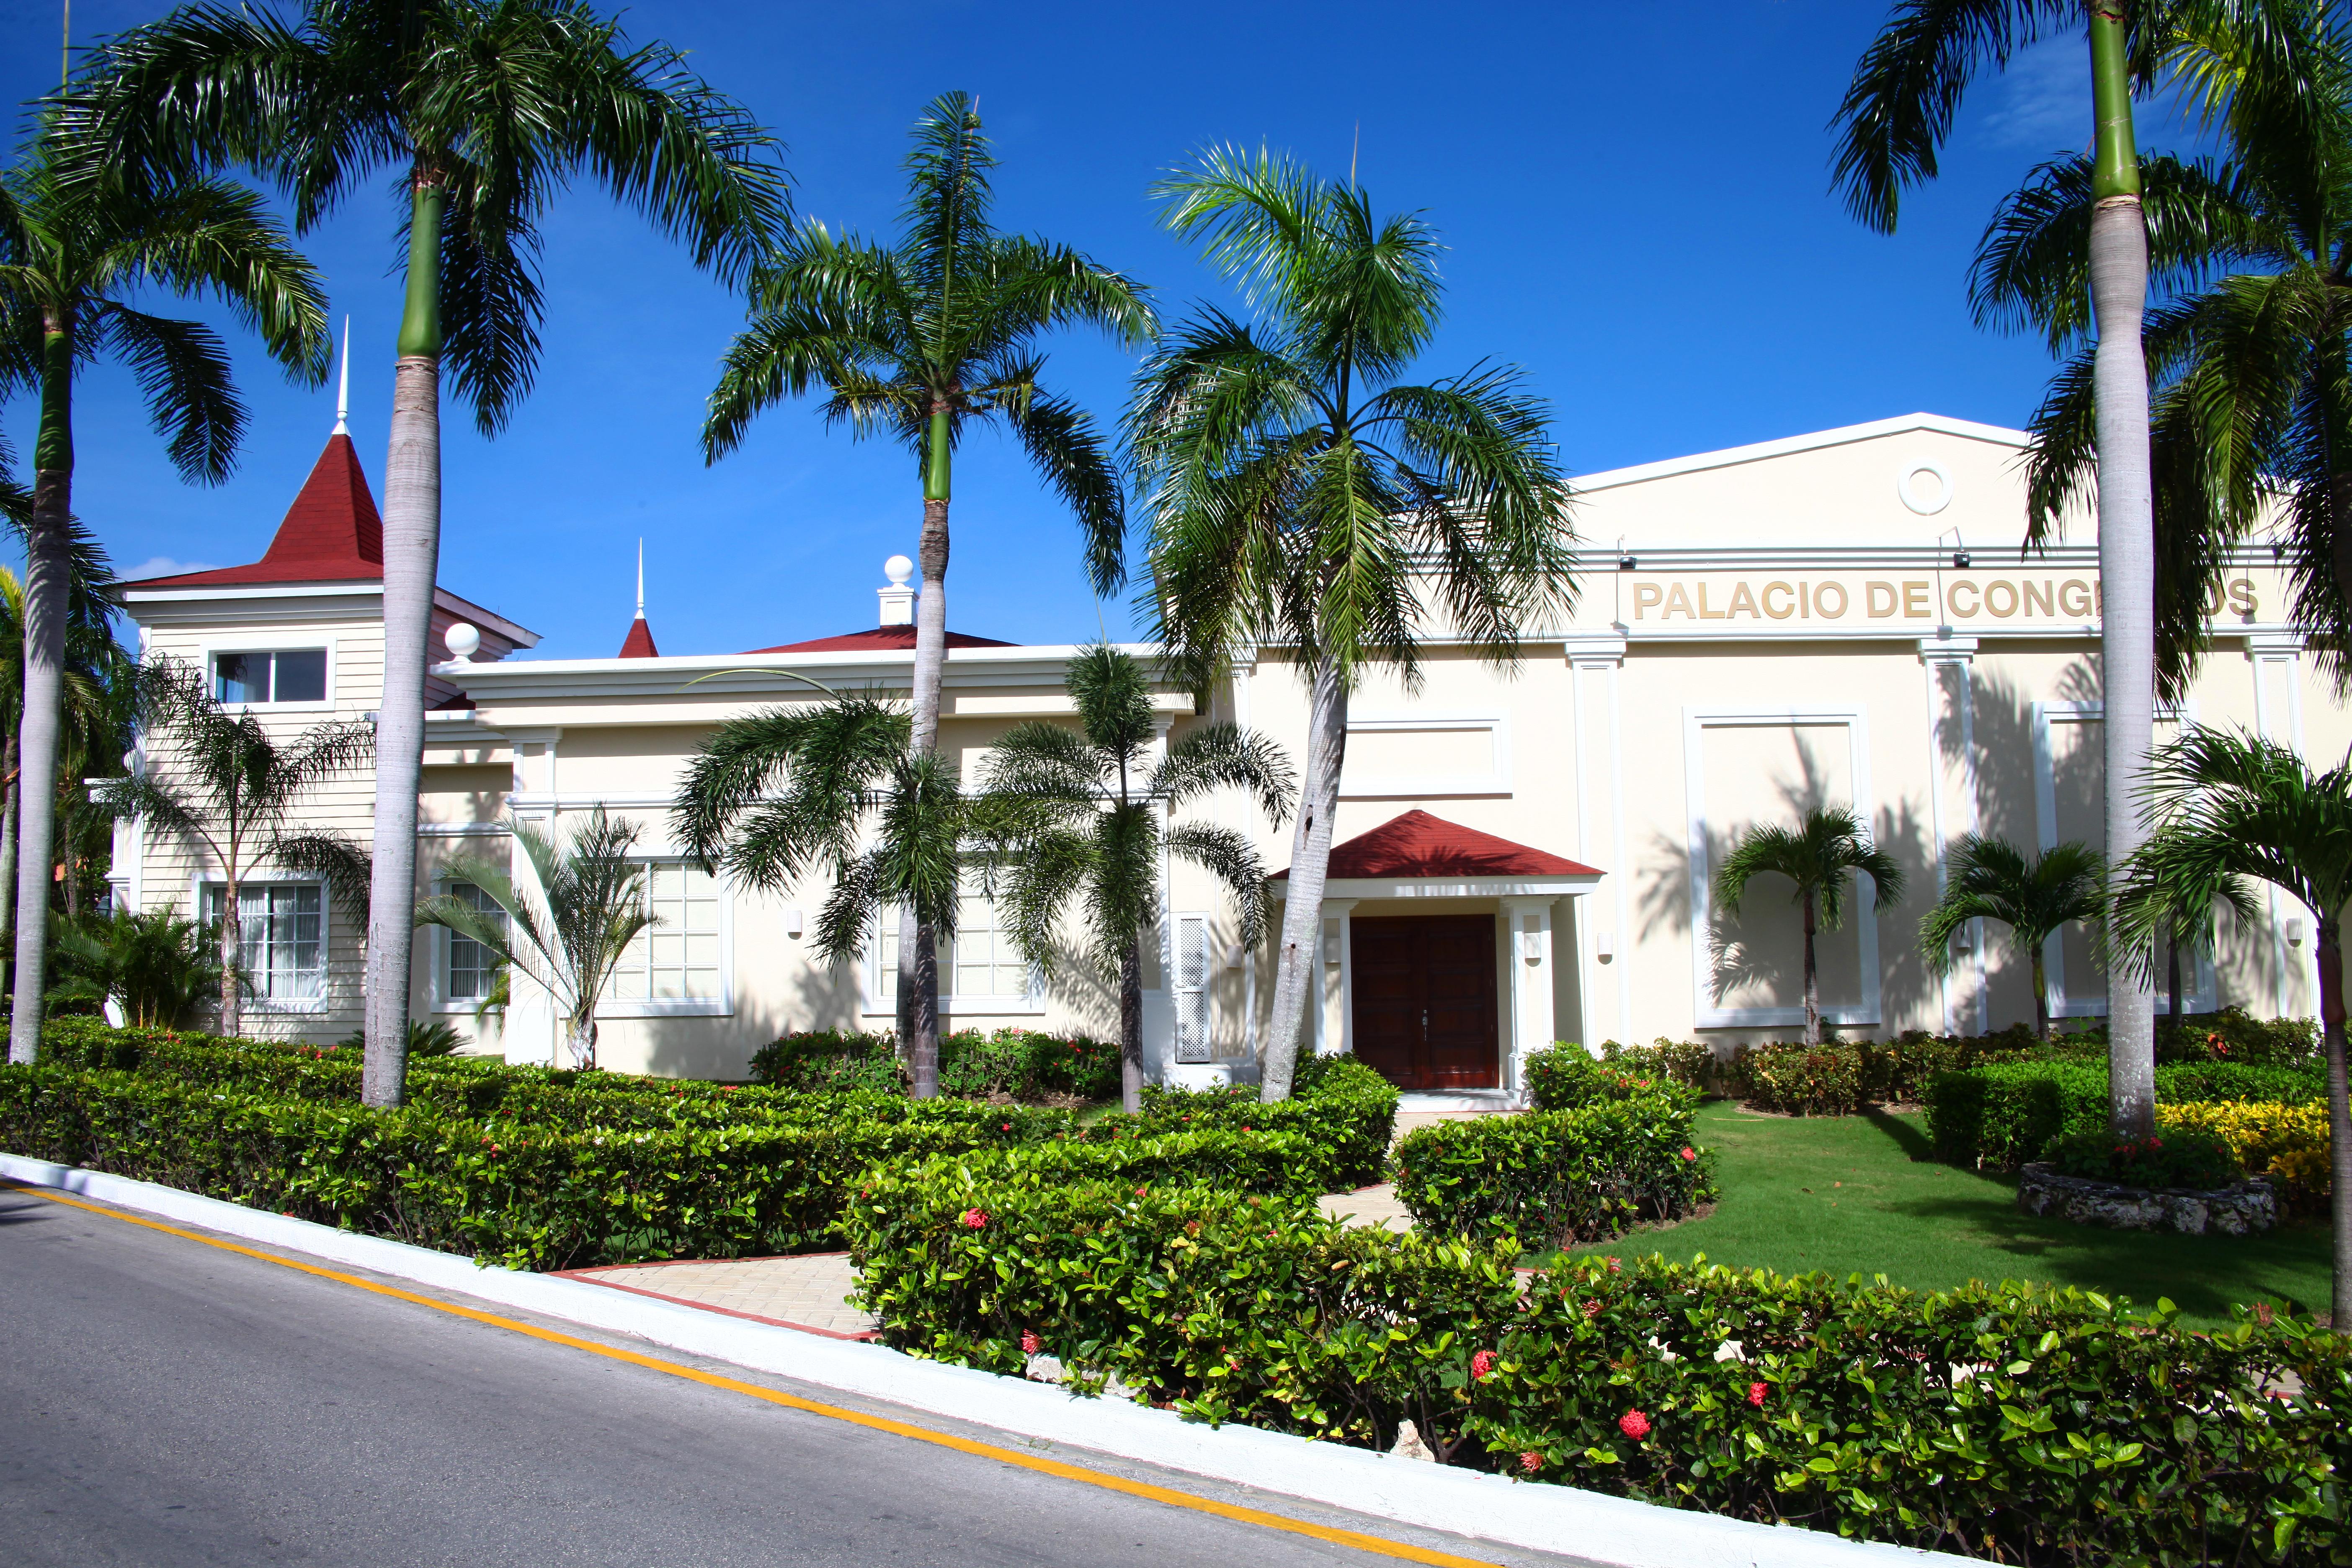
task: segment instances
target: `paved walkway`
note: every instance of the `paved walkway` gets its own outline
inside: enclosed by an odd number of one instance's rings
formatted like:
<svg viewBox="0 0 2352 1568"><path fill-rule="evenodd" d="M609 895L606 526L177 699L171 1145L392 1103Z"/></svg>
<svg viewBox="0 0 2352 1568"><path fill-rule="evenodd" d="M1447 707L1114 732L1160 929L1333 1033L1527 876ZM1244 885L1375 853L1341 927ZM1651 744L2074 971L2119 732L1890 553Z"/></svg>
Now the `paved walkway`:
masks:
<svg viewBox="0 0 2352 1568"><path fill-rule="evenodd" d="M698 1307L843 1338L870 1338L878 1329L877 1321L847 1300L856 1277L845 1252L759 1258L655 1263L571 1271L565 1276Z"/></svg>
<svg viewBox="0 0 2352 1568"><path fill-rule="evenodd" d="M1410 1213L1397 1198L1392 1184L1381 1184L1344 1194L1325 1194L1318 1199L1318 1206L1323 1213L1340 1218L1346 1225L1381 1228L1402 1233L1413 1227Z"/></svg>

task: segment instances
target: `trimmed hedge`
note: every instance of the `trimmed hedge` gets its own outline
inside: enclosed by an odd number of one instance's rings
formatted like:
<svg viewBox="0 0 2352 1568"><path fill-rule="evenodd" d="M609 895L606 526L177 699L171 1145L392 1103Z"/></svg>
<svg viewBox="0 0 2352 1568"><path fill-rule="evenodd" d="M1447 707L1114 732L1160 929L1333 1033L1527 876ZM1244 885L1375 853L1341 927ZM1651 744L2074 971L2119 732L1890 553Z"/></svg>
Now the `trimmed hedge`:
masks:
<svg viewBox="0 0 2352 1568"><path fill-rule="evenodd" d="M1118 1099L1120 1092L1119 1047L1084 1037L1003 1028L990 1034L967 1029L943 1036L940 1042L940 1091L945 1097L981 1100L1097 1101ZM855 1089L904 1094L909 1086L894 1036L845 1031L816 1031L785 1035L755 1053L750 1068L755 1084L812 1092Z"/></svg>
<svg viewBox="0 0 2352 1568"><path fill-rule="evenodd" d="M1601 1100L1621 1100L1650 1092L1654 1086L1673 1083L1695 1090L1700 1086L1696 1077L1665 1069L1652 1058L1628 1053L1606 1059L1595 1058L1575 1045L1562 1044L1529 1055L1524 1068L1530 1108L1539 1110L1563 1110Z"/></svg>
<svg viewBox="0 0 2352 1568"><path fill-rule="evenodd" d="M2107 1072L2104 1058L1987 1064L1966 1071L1940 1074L1929 1085L1927 1099L1930 1136L1938 1158L1957 1164L2010 1170L2040 1157L2054 1140L2064 1134L2102 1132L2107 1128ZM2158 1065L2155 1072L2158 1104L2239 1100L2298 1103L2326 1097L2324 1068L2204 1061Z"/></svg>
<svg viewBox="0 0 2352 1568"><path fill-rule="evenodd" d="M1614 1238L1642 1222L1677 1219L1714 1195L1711 1160L1691 1141L1698 1093L1684 1085L1662 1083L1622 1099L1596 1098L1571 1109L1482 1117L1421 1127L1403 1138L1396 1153L1396 1192L1421 1227L1484 1243L1506 1240L1531 1251Z"/></svg>
<svg viewBox="0 0 2352 1568"><path fill-rule="evenodd" d="M2161 1105L2158 1112L2158 1127L2168 1132L2198 1128L2221 1137L2246 1173L2268 1177L2288 1212L2325 1213L2332 1186L2331 1138L2326 1102L2294 1105L2270 1101L2224 1101Z"/></svg>
<svg viewBox="0 0 2352 1568"><path fill-rule="evenodd" d="M1192 1091L1146 1086L1142 1111L1132 1117L1118 1112L1099 1118L1087 1131L1096 1136L1130 1132L1155 1134L1213 1127L1237 1131L1291 1133L1315 1148L1324 1191L1351 1190L1384 1180L1400 1094L1381 1074L1351 1057L1301 1058L1289 1100L1261 1102L1254 1086Z"/></svg>
<svg viewBox="0 0 2352 1568"><path fill-rule="evenodd" d="M887 1341L911 1352L1017 1374L1038 1352L1058 1358L1081 1391L1099 1391L1113 1375L1153 1405L1386 1450L1407 1418L1443 1461L1682 1507L2029 1564L2336 1563L2350 1551L2334 1474L2352 1458L2352 1361L2346 1341L2282 1314L2200 1335L2091 1293L2009 1285L1934 1293L1696 1266L1591 1259L1521 1278L1509 1268L1516 1250L1339 1226L1296 1200L1202 1188L993 1182L944 1161L877 1182L851 1212L853 1248Z"/></svg>

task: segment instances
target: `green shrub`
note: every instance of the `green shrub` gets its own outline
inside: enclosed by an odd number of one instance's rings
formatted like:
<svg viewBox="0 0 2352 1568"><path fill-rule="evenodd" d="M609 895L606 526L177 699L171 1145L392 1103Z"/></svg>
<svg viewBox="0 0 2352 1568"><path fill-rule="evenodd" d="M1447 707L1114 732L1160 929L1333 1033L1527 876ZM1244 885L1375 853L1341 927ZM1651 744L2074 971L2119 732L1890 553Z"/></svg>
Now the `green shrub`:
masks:
<svg viewBox="0 0 2352 1568"><path fill-rule="evenodd" d="M1713 1195L1710 1159L1693 1145L1693 1116L1699 1096L1685 1086L1661 1083L1650 1091L1620 1100L1594 1100L1569 1110L1486 1116L1425 1126L1408 1134L1397 1148L1396 1193L1423 1227L1483 1243L1511 1237L1530 1251L1613 1238L1643 1222L1677 1219Z"/></svg>
<svg viewBox="0 0 2352 1568"><path fill-rule="evenodd" d="M1939 1076L1931 1082L1927 1095L1930 1136L1938 1158L1955 1163L2008 1171L2038 1159L2056 1138L2068 1133L2103 1134L2108 1126L2107 1076L2105 1059L2092 1058L1992 1063ZM2322 1069L2218 1060L2159 1065L2155 1073L2158 1103L2271 1101L2296 1104L2325 1097L2326 1082Z"/></svg>
<svg viewBox="0 0 2352 1568"><path fill-rule="evenodd" d="M2003 1284L1933 1294L1663 1261L1591 1261L1515 1278L1512 1250L1335 1226L1299 1202L1189 1186L1145 1191L1110 1181L1036 1186L978 1180L945 1163L877 1179L848 1221L866 1294L888 1342L915 1353L1018 1374L1034 1350L1057 1357L1085 1392L1117 1375L1142 1399L1210 1420L1234 1420L1385 1451L1408 1418L1442 1460L1671 1506L2032 1564L2334 1563L2349 1547L2334 1479L2352 1459L2352 1342L2281 1313L2206 1336L2084 1292Z"/></svg>
<svg viewBox="0 0 2352 1568"><path fill-rule="evenodd" d="M1562 1110L1594 1102L1631 1099L1648 1094L1660 1086L1691 1087L1691 1079L1672 1076L1643 1064L1642 1057L1629 1055L1611 1062L1596 1059L1571 1043L1536 1052L1527 1059L1525 1073L1530 1107L1539 1110Z"/></svg>
<svg viewBox="0 0 2352 1568"><path fill-rule="evenodd" d="M2210 1190L2225 1187L2242 1179L2243 1171L2224 1138L2202 1128L2175 1127L2144 1140L2118 1141L2107 1132L2073 1132L2053 1140L2042 1156L2044 1160L2062 1174L2136 1187Z"/></svg>
<svg viewBox="0 0 2352 1568"><path fill-rule="evenodd" d="M1097 1101L1118 1099L1120 1089L1118 1047L1085 1037L1003 1027L992 1034L965 1029L942 1037L940 1046L940 1091L946 1097L982 1100ZM909 1085L892 1035L815 1030L784 1036L754 1054L750 1068L755 1084L807 1091L860 1090L905 1093Z"/></svg>
<svg viewBox="0 0 2352 1568"><path fill-rule="evenodd" d="M1865 1101L1865 1076L1861 1047L1846 1041L1812 1045L1773 1045L1752 1047L1742 1056L1748 1103L1758 1108L1802 1115L1843 1115L1859 1111Z"/></svg>
<svg viewBox="0 0 2352 1568"><path fill-rule="evenodd" d="M1612 1039L1602 1043L1601 1059L1621 1069L1641 1076L1664 1077L1702 1090L1714 1087L1721 1064L1712 1047L1703 1043L1673 1041L1659 1036L1650 1047L1625 1047Z"/></svg>
<svg viewBox="0 0 2352 1568"><path fill-rule="evenodd" d="M1318 1149L1325 1190L1346 1190L1379 1183L1385 1175L1399 1095L1392 1085L1353 1056L1301 1058L1289 1100L1270 1103L1259 1100L1257 1087L1242 1085L1201 1090L1146 1087L1141 1111L1132 1118L1118 1112L1099 1119L1089 1131L1097 1136L1129 1131L1149 1134L1209 1127L1294 1134Z"/></svg>

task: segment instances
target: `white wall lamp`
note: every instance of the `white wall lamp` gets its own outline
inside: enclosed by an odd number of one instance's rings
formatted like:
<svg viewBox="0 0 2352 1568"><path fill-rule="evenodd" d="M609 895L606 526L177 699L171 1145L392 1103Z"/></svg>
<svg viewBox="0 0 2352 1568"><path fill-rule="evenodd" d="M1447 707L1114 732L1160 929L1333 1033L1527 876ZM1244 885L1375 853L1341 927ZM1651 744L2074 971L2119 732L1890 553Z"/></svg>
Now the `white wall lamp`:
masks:
<svg viewBox="0 0 2352 1568"><path fill-rule="evenodd" d="M2289 917L2284 923L2285 941L2291 948L2300 948L2304 939L2304 922L2300 917Z"/></svg>
<svg viewBox="0 0 2352 1568"><path fill-rule="evenodd" d="M1342 961L1340 922L1337 918L1329 918L1324 921L1324 960L1327 964L1338 964Z"/></svg>
<svg viewBox="0 0 2352 1568"><path fill-rule="evenodd" d="M1612 963L1614 956L1612 934L1606 931L1595 931L1593 941L1595 956L1598 962L1604 964Z"/></svg>
<svg viewBox="0 0 2352 1568"><path fill-rule="evenodd" d="M788 938L798 939L803 935L804 925L803 910L798 907L787 907L781 912Z"/></svg>
<svg viewBox="0 0 2352 1568"><path fill-rule="evenodd" d="M1233 943L1228 945L1225 951L1225 967L1230 970L1240 970L1245 965L1246 950L1244 944Z"/></svg>

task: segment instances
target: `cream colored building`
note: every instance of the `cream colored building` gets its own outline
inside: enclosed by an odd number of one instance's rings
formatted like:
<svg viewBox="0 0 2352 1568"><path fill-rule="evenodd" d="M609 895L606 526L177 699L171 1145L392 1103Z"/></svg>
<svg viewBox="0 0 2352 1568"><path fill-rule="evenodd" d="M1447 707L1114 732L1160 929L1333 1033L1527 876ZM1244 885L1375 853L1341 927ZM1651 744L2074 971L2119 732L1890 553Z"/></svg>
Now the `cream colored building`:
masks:
<svg viewBox="0 0 2352 1568"><path fill-rule="evenodd" d="M2091 531L2021 561L2021 433L1922 415L1590 476L1578 484L1581 597L1568 625L1537 628L1516 672L1499 672L1436 637L1417 691L1375 676L1353 698L1339 837L1326 902L1318 1049L1355 1049L1419 1090L1509 1093L1524 1052L1551 1041L1789 1038L1801 1019L1795 915L1769 884L1732 920L1710 905L1710 871L1744 827L1824 802L1855 805L1913 879L1900 908L1858 910L1820 945L1827 1016L1852 1033L1994 1028L2032 1016L2026 968L1996 929L1975 935L1939 977L1916 947L1943 845L1971 829L2033 846L2101 837L2097 571ZM778 900L731 888L677 856L665 812L688 758L717 722L768 706L820 700L812 687L904 693L912 666L911 592L894 582L837 621L870 628L744 653L660 657L641 611L616 658L531 659L532 633L444 591L435 626L463 656L436 666L424 780L420 891L458 854L506 854L505 818L556 822L599 805L641 823L657 914L602 1016L605 1065L663 1073L740 1077L752 1050L788 1029L891 1025L883 953L855 968L815 964L806 931L821 886ZM373 709L381 683L381 531L348 437L336 436L262 563L133 584L123 595L146 654L199 662L285 731ZM1272 988L1268 950L1243 951L1223 900L1180 864L1171 868L1146 1005L1154 1070L1188 1081L1252 1075ZM2162 721L2240 725L2336 762L2352 731L2286 620L2284 577L2267 546L2241 552L2212 616L2216 644L2188 700ZM284 879L246 895L264 1028L333 1039L358 1025L358 937L317 889ZM1078 963L1043 980L1012 954L977 896L941 973L950 1026L1116 1029L1111 995ZM1062 675L1074 649L958 638L947 666L942 737L968 772L1006 726L1071 713ZM2262 1014L2313 1012L2309 946L2291 910L2273 906L2258 930L2223 929L2216 962L2190 963L2192 1007L2238 1002ZM1157 697L1169 732L1231 718L1303 752L1305 692L1278 649L1235 666L1202 708L1173 688ZM130 823L118 827L116 888L132 908L186 907L216 871L190 848ZM435 931L420 935L413 1005L471 1032L480 954ZM2076 1018L2104 1012L2103 977L2082 931L2067 931L2048 953L2056 1013ZM553 1017L527 996L483 1047L550 1060ZM314 818L365 839L371 792L363 776L320 791ZM1270 868L1286 865L1290 843L1236 796L1202 810L1255 832ZM956 625L985 631L988 605L957 598Z"/></svg>

